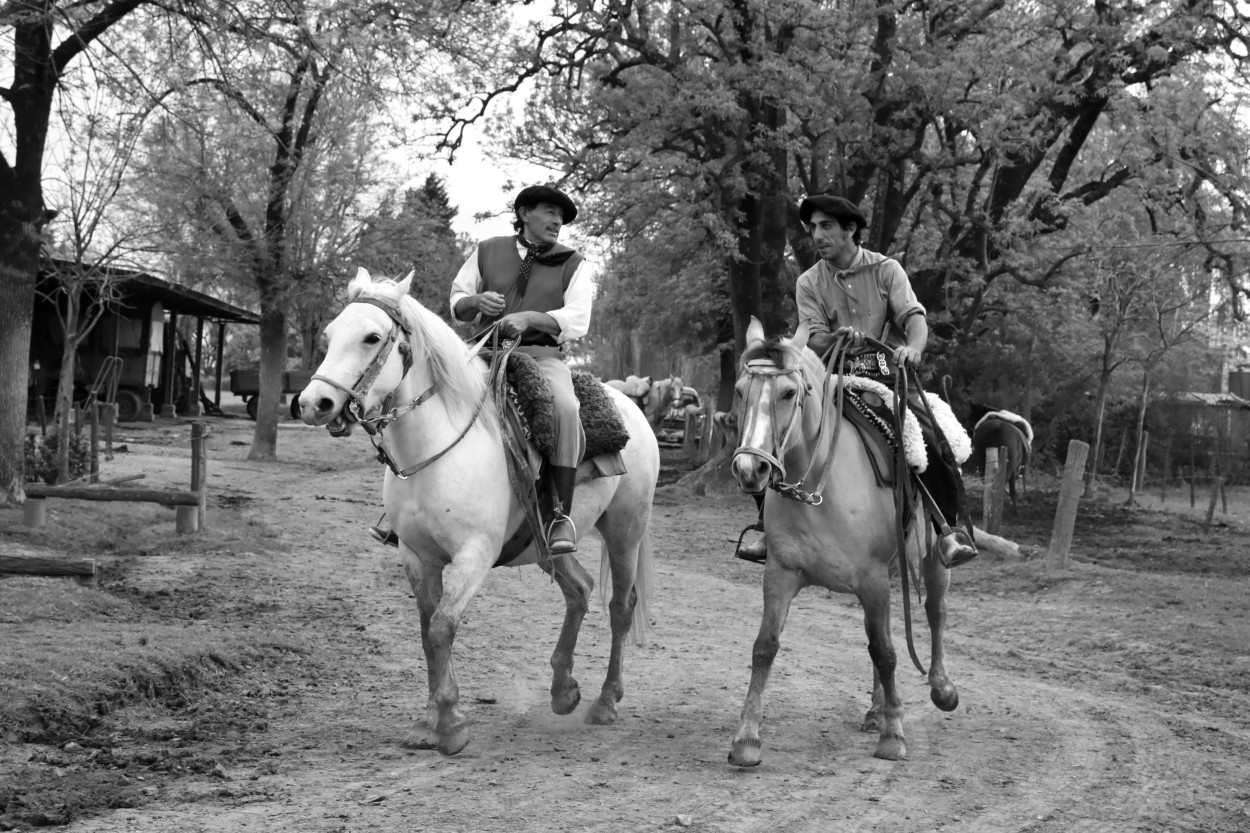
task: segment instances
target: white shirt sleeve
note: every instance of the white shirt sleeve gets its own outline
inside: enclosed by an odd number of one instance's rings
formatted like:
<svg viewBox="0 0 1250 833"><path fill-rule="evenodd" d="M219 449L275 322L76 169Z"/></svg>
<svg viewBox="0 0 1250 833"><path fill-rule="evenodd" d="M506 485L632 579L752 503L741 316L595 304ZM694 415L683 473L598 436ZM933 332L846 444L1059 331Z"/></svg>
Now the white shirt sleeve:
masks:
<svg viewBox="0 0 1250 833"><path fill-rule="evenodd" d="M455 313L456 304L462 299L481 292L481 274L478 266L479 258L478 248L476 246L471 255L462 265L453 282L450 297L450 307L453 320L459 320Z"/></svg>
<svg viewBox="0 0 1250 833"><path fill-rule="evenodd" d="M558 342L563 343L584 337L589 332L594 289L586 259L583 257L576 269L564 294L564 306L548 313L560 326Z"/></svg>

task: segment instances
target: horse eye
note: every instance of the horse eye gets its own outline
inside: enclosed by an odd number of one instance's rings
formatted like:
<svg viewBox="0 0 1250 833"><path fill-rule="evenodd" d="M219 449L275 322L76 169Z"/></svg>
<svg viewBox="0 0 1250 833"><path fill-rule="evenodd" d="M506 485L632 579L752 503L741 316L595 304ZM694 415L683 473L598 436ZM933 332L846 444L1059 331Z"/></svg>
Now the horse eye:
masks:
<svg viewBox="0 0 1250 833"><path fill-rule="evenodd" d="M375 333L370 333L364 340L366 344L373 345L378 344L381 340L381 336Z"/></svg>
<svg viewBox="0 0 1250 833"><path fill-rule="evenodd" d="M784 401L790 401L795 399L797 395L797 391L794 389L789 389L784 392L783 397L782 397Z"/></svg>

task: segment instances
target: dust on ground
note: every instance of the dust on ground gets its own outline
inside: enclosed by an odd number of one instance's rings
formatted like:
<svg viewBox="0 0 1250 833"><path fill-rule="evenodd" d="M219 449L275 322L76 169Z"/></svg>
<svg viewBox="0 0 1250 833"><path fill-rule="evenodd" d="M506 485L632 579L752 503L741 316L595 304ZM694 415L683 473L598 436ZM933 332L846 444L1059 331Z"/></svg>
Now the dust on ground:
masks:
<svg viewBox="0 0 1250 833"><path fill-rule="evenodd" d="M90 553L103 567L97 590L141 600L152 622L193 631L246 631L265 644L292 646L207 681L186 703L145 697L98 716L91 731L53 743L0 743L0 830L57 825L68 831L609 831L683 829L729 833L752 831L1243 831L1250 826L1250 624L1244 614L1250 563L1245 491L1230 490L1230 507L1203 533L1204 501L1146 495L1131 509L1116 494L1082 504L1069 570L1048 573L1040 555L1051 536L1055 490L1033 485L1002 532L1025 546L1026 557L1009 562L984 556L952 573L946 660L962 704L949 715L930 706L925 680L906 661L897 597L894 628L910 756L903 763L872 759L876 737L859 732L872 678L860 612L854 598L808 589L795 600L767 692L762 766L742 771L725 762L746 688L761 605L761 567L731 558L732 542L754 513L750 499L663 486L654 501L653 532L658 558L652 644L628 650L618 725L591 726L548 709L549 659L564 610L560 592L537 568L497 569L469 609L457 638L457 674L473 740L456 758L407 749L400 742L426 699L415 606L393 550L376 545L364 531L380 514L380 472L363 437L344 440L283 420L276 463L248 462L251 422L211 418L208 529L180 539L172 535L173 512L148 505L67 502L49 508L49 530L25 530L19 510L0 510L0 541L57 549L59 528L92 524L127 532L127 550L110 547L107 534ZM147 486L186 487L186 423L123 427L108 474L144 473ZM608 655L607 616L592 609L578 645L578 678L588 695L598 690ZM667 483L684 469L676 451L665 451ZM591 539L579 557L597 575L598 545Z"/></svg>

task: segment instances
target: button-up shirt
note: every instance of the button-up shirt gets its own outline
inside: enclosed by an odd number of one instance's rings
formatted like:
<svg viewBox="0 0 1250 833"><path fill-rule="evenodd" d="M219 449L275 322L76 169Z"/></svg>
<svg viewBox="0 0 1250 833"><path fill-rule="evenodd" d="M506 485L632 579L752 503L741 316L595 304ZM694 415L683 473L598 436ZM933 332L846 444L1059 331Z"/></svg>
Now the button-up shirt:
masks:
<svg viewBox="0 0 1250 833"><path fill-rule="evenodd" d="M894 347L905 345L905 320L913 314L925 314L926 310L916 297L905 271L896 260L860 247L850 266L840 271L824 259L798 277L796 288L796 302L799 320L808 322L809 335L828 334L840 327L847 326Z"/></svg>
<svg viewBox="0 0 1250 833"><path fill-rule="evenodd" d="M564 293L564 306L546 312L558 323L560 330L557 341L561 343L584 337L589 329L594 290L585 258L577 266ZM476 246L473 253L463 264L453 282L450 297L450 307L454 318L458 300L482 292L483 282L479 267L478 251ZM517 243L518 253L523 260L527 252L525 248Z"/></svg>

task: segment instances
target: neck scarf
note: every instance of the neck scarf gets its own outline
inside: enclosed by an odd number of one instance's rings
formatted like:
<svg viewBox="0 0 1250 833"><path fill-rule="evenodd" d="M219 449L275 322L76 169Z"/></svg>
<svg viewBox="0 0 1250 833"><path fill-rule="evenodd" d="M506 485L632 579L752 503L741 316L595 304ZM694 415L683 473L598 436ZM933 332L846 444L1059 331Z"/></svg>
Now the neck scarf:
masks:
<svg viewBox="0 0 1250 833"><path fill-rule="evenodd" d="M574 253L573 249L547 256L546 253L555 245L554 243L534 244L526 240L523 235L518 235L517 242L527 250L521 266L516 283L517 292L519 297L524 297L534 262L544 265L560 265L566 262Z"/></svg>

